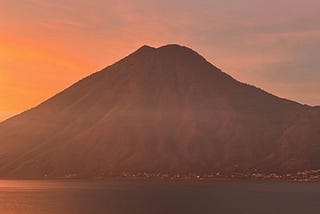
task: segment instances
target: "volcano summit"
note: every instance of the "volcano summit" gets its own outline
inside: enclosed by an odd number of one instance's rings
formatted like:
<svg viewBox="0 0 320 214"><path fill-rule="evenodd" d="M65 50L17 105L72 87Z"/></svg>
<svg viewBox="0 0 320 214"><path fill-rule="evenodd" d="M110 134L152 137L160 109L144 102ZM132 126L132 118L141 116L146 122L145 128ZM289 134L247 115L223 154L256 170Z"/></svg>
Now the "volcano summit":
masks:
<svg viewBox="0 0 320 214"><path fill-rule="evenodd" d="M262 171L291 171L320 168L320 109L277 97L253 86L241 83L212 65L196 52L186 47L175 45L168 45L158 48L144 46L125 58L106 68L85 78L34 108L0 123L0 177L41 177L45 175L57 177L72 173L81 176L91 177L108 172L122 171L139 172L143 171L156 172L210 172L219 170L234 171L243 171L255 169Z"/></svg>

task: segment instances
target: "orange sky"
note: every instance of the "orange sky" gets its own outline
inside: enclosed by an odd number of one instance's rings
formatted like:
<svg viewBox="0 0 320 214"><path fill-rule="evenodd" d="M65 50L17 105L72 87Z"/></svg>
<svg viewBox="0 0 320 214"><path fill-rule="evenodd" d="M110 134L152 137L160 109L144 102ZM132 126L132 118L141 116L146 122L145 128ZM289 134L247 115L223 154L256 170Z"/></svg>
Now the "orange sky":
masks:
<svg viewBox="0 0 320 214"><path fill-rule="evenodd" d="M201 1L179 0L173 1L139 0L123 1L95 0L89 1L77 0L0 0L0 121L36 105L83 77L104 67L122 58L144 44L158 46L170 43L176 43L188 46L199 52L214 64L241 81L253 84L277 95L312 105L320 105L320 30L320 2L315 0L272 0L268 1L254 0L231 1L225 0L205 0Z"/></svg>

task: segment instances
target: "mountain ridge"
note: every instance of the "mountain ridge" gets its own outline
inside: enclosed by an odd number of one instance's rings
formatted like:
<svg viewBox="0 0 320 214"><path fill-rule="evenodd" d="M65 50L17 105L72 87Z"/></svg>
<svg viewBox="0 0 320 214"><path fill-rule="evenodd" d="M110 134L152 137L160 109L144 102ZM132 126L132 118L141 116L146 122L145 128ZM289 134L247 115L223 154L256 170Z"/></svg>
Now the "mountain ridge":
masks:
<svg viewBox="0 0 320 214"><path fill-rule="evenodd" d="M180 171L249 170L255 168L265 171L291 171L318 167L320 162L318 154L320 135L317 128L320 122L318 109L275 96L261 89L239 82L213 65L192 49L177 45L167 45L159 48L144 46L121 60L81 80L32 109L0 123L0 142L3 148L0 152L0 175L41 177L45 174L53 177L57 177L72 173L89 176L108 171Z"/></svg>

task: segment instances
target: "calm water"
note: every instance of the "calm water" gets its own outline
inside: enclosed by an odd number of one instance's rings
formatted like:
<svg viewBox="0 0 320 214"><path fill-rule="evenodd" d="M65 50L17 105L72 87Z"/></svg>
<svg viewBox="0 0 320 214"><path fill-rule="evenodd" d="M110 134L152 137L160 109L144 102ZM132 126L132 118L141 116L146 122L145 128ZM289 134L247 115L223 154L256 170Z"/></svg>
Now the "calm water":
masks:
<svg viewBox="0 0 320 214"><path fill-rule="evenodd" d="M126 214L135 213L140 214L159 213L163 214L178 213L200 213L237 214L264 213L268 214L277 213L283 214L288 213L292 214L320 213L320 184L304 183L306 184L292 183L258 183L236 182L213 182L209 183L201 182L194 183L190 182L144 181L93 181L89 182L79 181L0 181L0 214L93 214L97 213L112 214Z"/></svg>

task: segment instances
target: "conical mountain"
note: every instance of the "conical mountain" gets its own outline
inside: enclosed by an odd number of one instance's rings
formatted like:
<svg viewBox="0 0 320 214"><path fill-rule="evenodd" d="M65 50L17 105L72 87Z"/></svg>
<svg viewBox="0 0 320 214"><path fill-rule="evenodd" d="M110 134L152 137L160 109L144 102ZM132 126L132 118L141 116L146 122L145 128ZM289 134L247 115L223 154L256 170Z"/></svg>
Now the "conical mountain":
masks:
<svg viewBox="0 0 320 214"><path fill-rule="evenodd" d="M177 45L169 45L158 48L144 46L120 61L83 79L36 107L12 118L0 123L0 177L41 177L45 175L56 177L74 173L80 176L94 176L110 172L130 171L135 172L147 171L168 172L210 172L218 170L245 170L258 169L264 171L290 171L320 167L320 109L276 97L260 89L237 81L208 62L201 56L191 49Z"/></svg>

